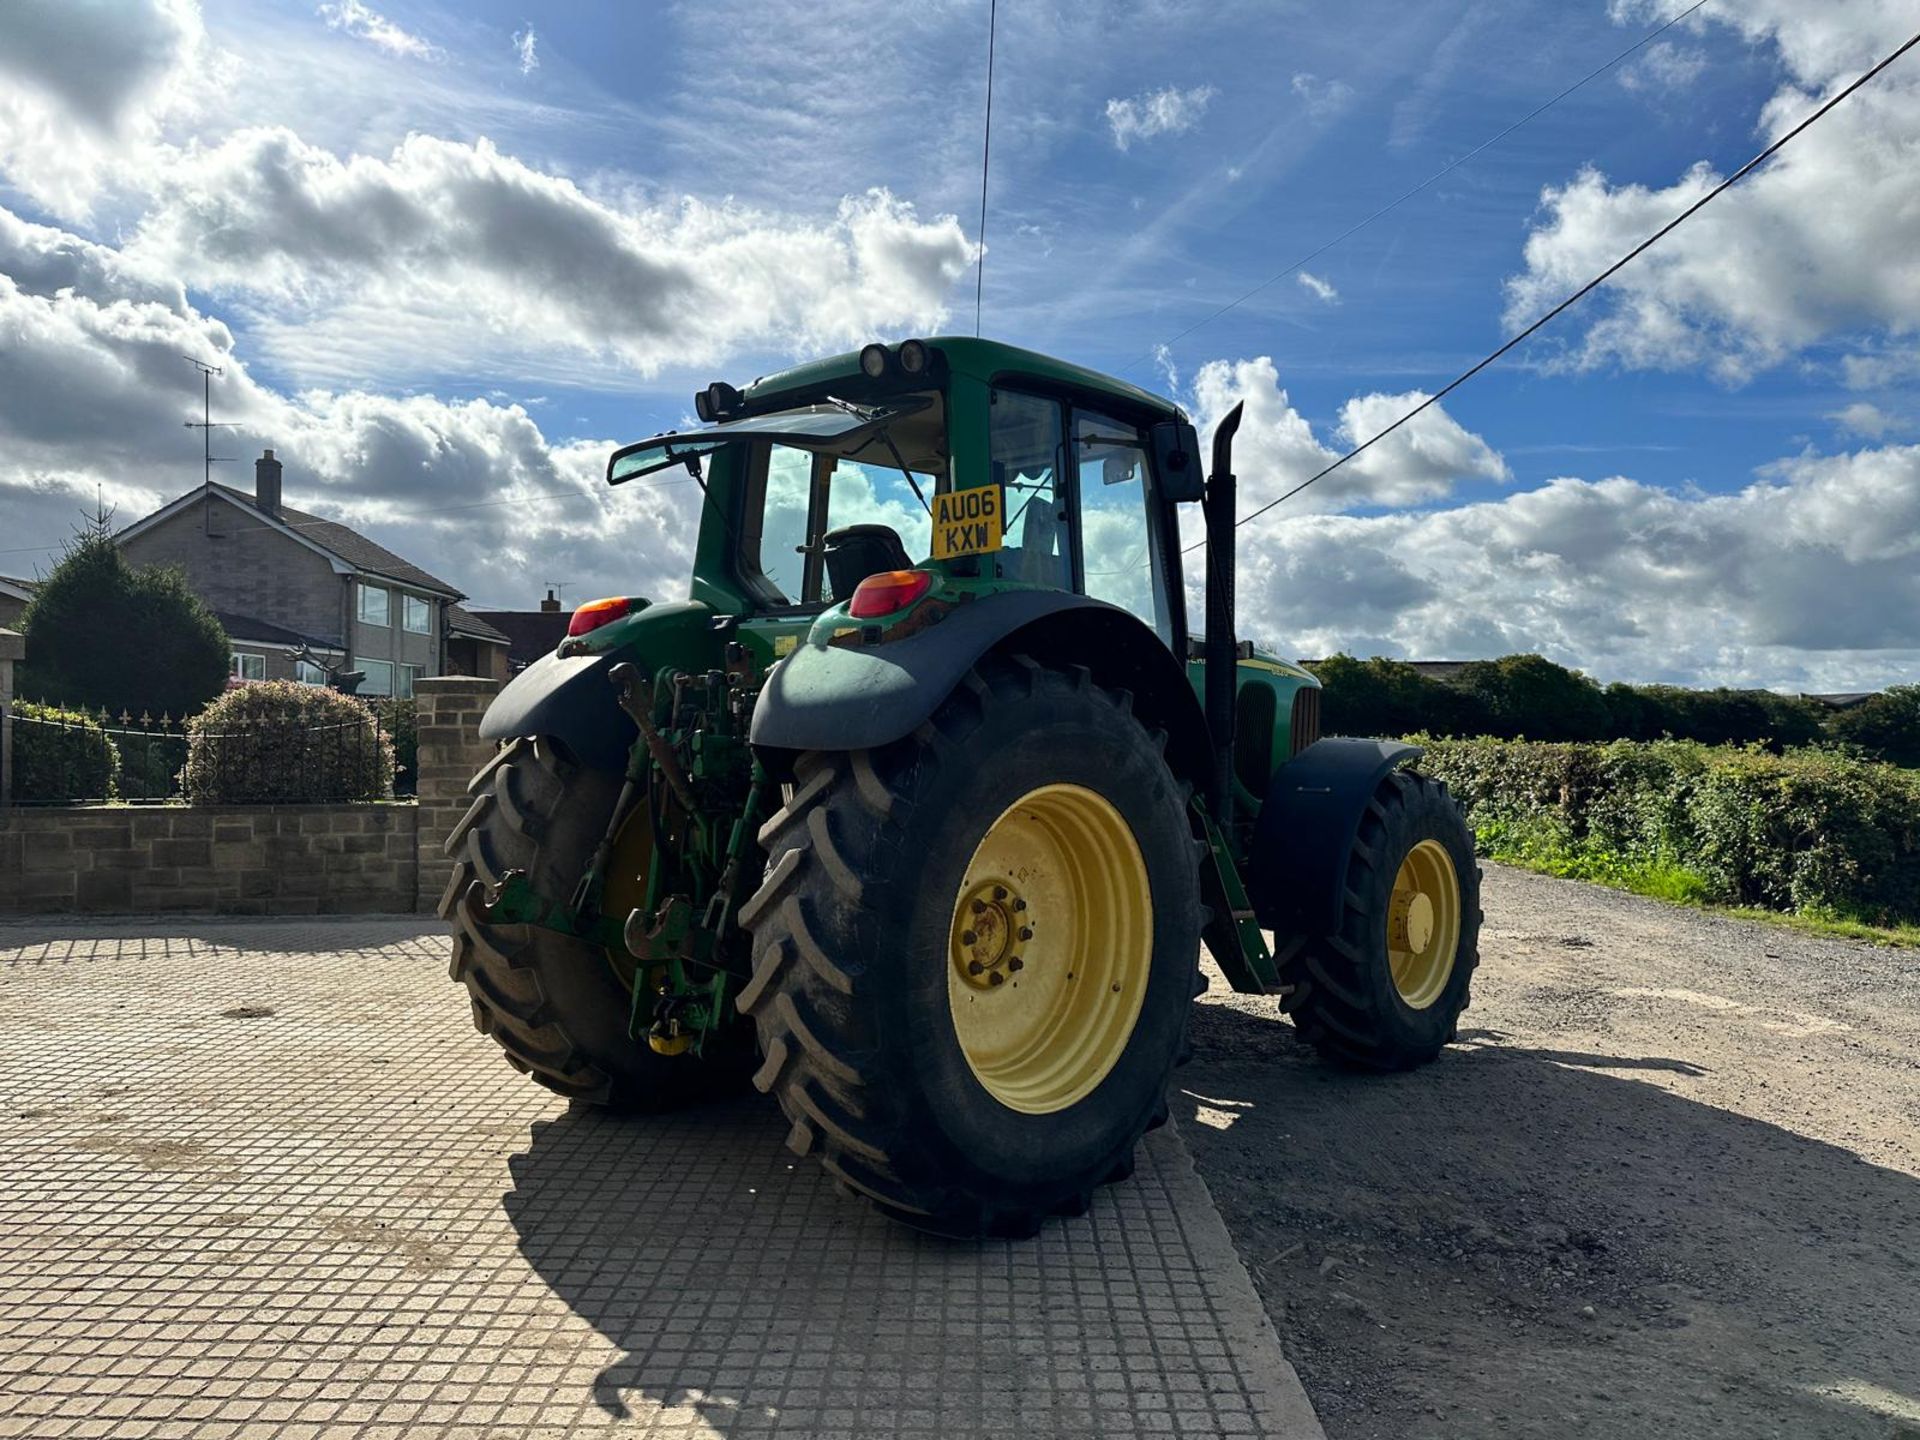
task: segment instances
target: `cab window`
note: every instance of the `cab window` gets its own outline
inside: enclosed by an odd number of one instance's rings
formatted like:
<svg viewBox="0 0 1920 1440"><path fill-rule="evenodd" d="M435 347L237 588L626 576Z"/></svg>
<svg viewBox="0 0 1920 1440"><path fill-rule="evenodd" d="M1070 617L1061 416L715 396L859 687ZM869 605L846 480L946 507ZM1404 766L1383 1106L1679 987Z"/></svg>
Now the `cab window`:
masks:
<svg viewBox="0 0 1920 1440"><path fill-rule="evenodd" d="M1005 488L1005 547L998 553L998 577L1058 589L1072 589L1070 510L1063 461L1063 413L1059 401L997 388L991 393L990 452L992 480Z"/></svg>
<svg viewBox="0 0 1920 1440"><path fill-rule="evenodd" d="M1079 501L1084 593L1129 610L1153 628L1164 631L1165 609L1149 541L1151 525L1146 494L1147 437L1139 427L1097 412L1075 408L1072 425L1073 451Z"/></svg>

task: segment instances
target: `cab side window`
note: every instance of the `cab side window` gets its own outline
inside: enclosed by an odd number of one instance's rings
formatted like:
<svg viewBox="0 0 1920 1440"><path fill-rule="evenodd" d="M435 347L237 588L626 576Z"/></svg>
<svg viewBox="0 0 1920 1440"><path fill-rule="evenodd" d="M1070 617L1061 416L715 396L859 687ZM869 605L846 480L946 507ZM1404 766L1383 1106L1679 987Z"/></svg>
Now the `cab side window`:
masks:
<svg viewBox="0 0 1920 1440"><path fill-rule="evenodd" d="M1072 589L1070 511L1063 455L1064 423L1060 402L999 388L991 392L989 457L994 481L1005 487L1005 546L998 554L999 577L1061 589Z"/></svg>
<svg viewBox="0 0 1920 1440"><path fill-rule="evenodd" d="M1149 541L1151 522L1146 495L1147 437L1137 425L1076 407L1073 417L1073 452L1079 497L1084 593L1129 610L1153 628L1165 630L1161 622L1166 612Z"/></svg>

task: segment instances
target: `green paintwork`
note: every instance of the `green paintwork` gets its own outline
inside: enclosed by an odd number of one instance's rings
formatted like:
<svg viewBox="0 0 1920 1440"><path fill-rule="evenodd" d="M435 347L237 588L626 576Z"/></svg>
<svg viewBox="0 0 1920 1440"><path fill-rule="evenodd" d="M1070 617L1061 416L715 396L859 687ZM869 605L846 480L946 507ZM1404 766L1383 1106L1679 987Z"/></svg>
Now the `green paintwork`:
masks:
<svg viewBox="0 0 1920 1440"><path fill-rule="evenodd" d="M562 645L562 653L604 654L632 662L652 686L654 720L700 804L654 852L645 904L609 939L610 921L533 895L522 877L510 877L493 902L499 914L591 938L637 958L632 1034L697 1052L710 1031L735 1019L728 991L745 977L728 969L726 939L734 928L755 833L766 810L779 802L746 743L739 706L724 697L754 688L769 667L801 645L820 652L885 642L895 630L924 623L927 606L963 604L983 596L1031 586L972 573L996 568L970 559L926 564L934 585L915 605L878 620L854 620L844 601L817 614L767 609L741 581L735 566L752 447L728 445L705 457L701 475L701 516L688 601L636 604L632 613ZM989 484L990 399L994 386L1008 383L1059 391L1144 423L1185 417L1171 400L1082 367L1001 343L967 337L932 338L948 426L947 488L964 489ZM1238 870L1246 827L1218 827L1200 810L1210 848L1204 878L1221 926L1221 959L1235 988L1267 993L1276 984L1273 961L1247 903ZM905 388L926 389L932 381L893 374L877 384L861 374L858 352L813 361L755 381L744 389L744 413L761 414L832 398L867 404ZM1258 654L1237 666L1239 685L1269 687L1275 694L1274 763L1291 754L1292 697L1317 679L1298 667ZM632 773L645 775L649 792L668 783L640 741ZM714 689L706 678L743 653L749 672ZM675 677L706 698L678 717L672 700ZM1256 812L1261 799L1242 788L1243 818ZM1194 661L1188 671L1196 692L1203 691L1204 665Z"/></svg>

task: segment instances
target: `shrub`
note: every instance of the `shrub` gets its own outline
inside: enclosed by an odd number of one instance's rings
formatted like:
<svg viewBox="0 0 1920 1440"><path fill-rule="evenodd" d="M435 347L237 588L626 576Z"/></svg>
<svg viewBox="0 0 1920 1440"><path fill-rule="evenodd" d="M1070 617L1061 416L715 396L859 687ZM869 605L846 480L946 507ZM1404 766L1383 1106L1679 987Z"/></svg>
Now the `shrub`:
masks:
<svg viewBox="0 0 1920 1440"><path fill-rule="evenodd" d="M189 724L184 793L194 803L321 803L389 798L395 768L393 747L365 702L325 689L282 680L238 686L210 705Z"/></svg>
<svg viewBox="0 0 1920 1440"><path fill-rule="evenodd" d="M84 713L21 701L12 707L15 723L13 727L13 798L21 804L53 804L114 798L121 760L117 748L96 720Z"/></svg>
<svg viewBox="0 0 1920 1440"><path fill-rule="evenodd" d="M1465 807L1485 853L1589 879L1663 878L1654 889L1769 909L1893 923L1920 920L1920 774L1826 750L1806 749L1775 756L1758 747L1710 747L1684 741L1549 744L1428 739L1425 768L1448 783Z"/></svg>
<svg viewBox="0 0 1920 1440"><path fill-rule="evenodd" d="M1465 664L1454 683L1460 690L1478 701L1486 716L1485 732L1509 738L1522 736L1543 740L1584 740L1605 737L1609 724L1608 710L1600 688L1585 676L1537 655L1527 654Z"/></svg>
<svg viewBox="0 0 1920 1440"><path fill-rule="evenodd" d="M1892 687L1851 709L1838 713L1830 723L1835 738L1858 746L1892 763L1920 769L1920 684Z"/></svg>
<svg viewBox="0 0 1920 1440"><path fill-rule="evenodd" d="M225 689L230 661L228 638L215 616L176 568L131 568L117 544L105 534L102 526L81 535L38 587L19 624L28 644L19 679L19 692L52 703L119 712L189 715Z"/></svg>

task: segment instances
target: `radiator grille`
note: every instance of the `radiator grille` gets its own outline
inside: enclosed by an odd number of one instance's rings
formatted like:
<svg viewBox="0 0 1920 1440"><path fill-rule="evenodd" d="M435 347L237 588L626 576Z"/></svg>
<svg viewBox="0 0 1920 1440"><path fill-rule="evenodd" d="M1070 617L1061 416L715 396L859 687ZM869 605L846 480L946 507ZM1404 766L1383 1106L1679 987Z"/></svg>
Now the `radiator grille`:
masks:
<svg viewBox="0 0 1920 1440"><path fill-rule="evenodd" d="M1316 686L1303 686L1295 695L1292 703L1290 748L1293 755L1320 739L1321 690Z"/></svg>

